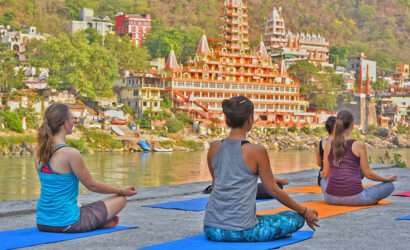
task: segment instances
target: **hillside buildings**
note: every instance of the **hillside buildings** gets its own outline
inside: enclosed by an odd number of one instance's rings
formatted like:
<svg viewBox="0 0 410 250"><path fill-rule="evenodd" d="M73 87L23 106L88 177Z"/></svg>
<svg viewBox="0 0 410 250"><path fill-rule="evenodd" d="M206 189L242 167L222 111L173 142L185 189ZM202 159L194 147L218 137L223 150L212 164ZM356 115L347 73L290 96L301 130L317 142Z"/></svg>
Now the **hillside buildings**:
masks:
<svg viewBox="0 0 410 250"><path fill-rule="evenodd" d="M255 105L256 120L268 126L300 126L317 122L318 118L314 113L307 113L308 102L303 99L300 94L300 84L288 76L286 72L281 72L279 66L273 63L263 41L256 50L252 52L249 43L248 4L246 0L224 0L224 6L222 32L223 42L215 48L210 48L206 37L204 34L198 44L195 58L184 65L180 65L173 50L169 55L165 67L169 74L166 80L166 91L171 96L175 109L189 113L198 118L207 119L223 119L221 103L224 99L239 95L244 95L251 99Z"/></svg>
<svg viewBox="0 0 410 250"><path fill-rule="evenodd" d="M284 59L285 66L286 68L295 61L300 60L308 60L317 66L329 66L329 57L330 45L326 38L322 37L320 34L303 33L294 33L286 29L285 21L282 14L282 8L273 7L273 9L269 18L265 25L264 34L264 42L269 53L275 58L280 57Z"/></svg>
<svg viewBox="0 0 410 250"><path fill-rule="evenodd" d="M144 40L149 32L151 31L151 22L152 22L150 14L138 15L130 15L120 12L122 13L117 14L115 18L115 30L116 34L121 36L125 35L129 35L133 43L137 46L142 47Z"/></svg>
<svg viewBox="0 0 410 250"><path fill-rule="evenodd" d="M104 36L113 31L113 26L115 26L111 23L111 19L108 16L104 17L94 17L94 12L92 9L86 8L82 8L80 12L80 20L74 20L71 22L70 33L74 33L78 31L89 29L93 29L97 31L97 33L103 36Z"/></svg>

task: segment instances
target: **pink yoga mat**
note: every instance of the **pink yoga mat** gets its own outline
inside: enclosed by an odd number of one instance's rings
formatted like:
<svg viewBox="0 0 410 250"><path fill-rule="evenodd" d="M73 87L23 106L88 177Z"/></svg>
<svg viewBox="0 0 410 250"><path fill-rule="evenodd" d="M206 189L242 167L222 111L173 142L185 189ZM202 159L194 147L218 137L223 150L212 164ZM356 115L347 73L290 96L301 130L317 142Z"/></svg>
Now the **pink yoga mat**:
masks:
<svg viewBox="0 0 410 250"><path fill-rule="evenodd" d="M409 197L410 197L410 192L401 192L403 193L394 194L393 196Z"/></svg>

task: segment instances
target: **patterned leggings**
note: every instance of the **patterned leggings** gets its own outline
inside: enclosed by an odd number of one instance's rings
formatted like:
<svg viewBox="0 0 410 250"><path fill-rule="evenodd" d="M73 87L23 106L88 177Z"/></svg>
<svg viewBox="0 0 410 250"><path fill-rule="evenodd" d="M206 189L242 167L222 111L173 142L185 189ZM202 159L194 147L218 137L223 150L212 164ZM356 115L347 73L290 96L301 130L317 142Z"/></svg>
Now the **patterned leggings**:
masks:
<svg viewBox="0 0 410 250"><path fill-rule="evenodd" d="M305 219L297 213L292 211L286 211L274 215L258 216L258 224L254 228L246 230L240 231L231 231L213 227L205 226L204 231L206 236L209 240L223 242L257 242L270 241L289 236L304 226Z"/></svg>

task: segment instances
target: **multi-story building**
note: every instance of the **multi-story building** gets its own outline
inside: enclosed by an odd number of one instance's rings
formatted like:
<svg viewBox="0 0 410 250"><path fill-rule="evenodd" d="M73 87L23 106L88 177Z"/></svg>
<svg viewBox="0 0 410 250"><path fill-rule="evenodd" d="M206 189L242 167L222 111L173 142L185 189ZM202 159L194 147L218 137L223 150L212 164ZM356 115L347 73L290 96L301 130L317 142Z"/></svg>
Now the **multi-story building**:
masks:
<svg viewBox="0 0 410 250"><path fill-rule="evenodd" d="M410 65L408 64L400 64L396 66L395 74L394 72L393 76L393 80L394 80L402 87L407 87L405 86L409 85L410 77Z"/></svg>
<svg viewBox="0 0 410 250"><path fill-rule="evenodd" d="M18 31L14 30L9 27L6 27L2 25L0 25L0 43L4 44L17 53L20 54L25 52L27 43L32 40L42 40L46 39L46 36L39 33L37 31L36 27L31 26L26 29L22 31Z"/></svg>
<svg viewBox="0 0 410 250"><path fill-rule="evenodd" d="M141 116L145 110L150 110L154 112L161 112L162 94L165 88L164 80L158 75L148 74L140 74L131 74L125 77L123 86L119 90L119 102L127 105L134 109L137 115L137 116Z"/></svg>
<svg viewBox="0 0 410 250"><path fill-rule="evenodd" d="M349 71L353 71L355 74L356 81L358 82L359 87L359 91L360 93L364 93L364 88L363 83L366 82L366 92L370 92L371 90L371 84L377 81L377 65L376 61L369 60L363 53L361 55L357 57L353 57L349 58L348 63L346 69Z"/></svg>
<svg viewBox="0 0 410 250"><path fill-rule="evenodd" d="M295 34L288 30L286 28L285 22L282 13L282 8L273 7L272 12L265 25L264 37L264 41L268 51L275 56L280 55L290 56L292 60L287 60L284 58L289 64L297 60L308 60L316 65L329 66L329 50L330 44L326 39L319 34L301 33L297 33Z"/></svg>
<svg viewBox="0 0 410 250"><path fill-rule="evenodd" d="M300 95L300 83L289 77L286 72L280 72L278 65L273 64L263 42L261 42L256 52L252 53L249 44L248 7L246 0L225 0L222 32L223 42L215 48L210 48L205 34L199 42L195 58L184 65L179 65L175 54L172 50L165 65L168 75L166 82L166 90L172 98L174 107L179 110L191 113L194 117L207 119L212 118L223 120L222 109L221 105L223 100L234 96L243 95L251 99L255 105L255 111L257 120L271 126L289 126L316 123L318 118L315 114L306 112L308 104Z"/></svg>
<svg viewBox="0 0 410 250"><path fill-rule="evenodd" d="M133 43L137 46L142 47L144 40L146 36L151 30L151 17L149 14L139 15L128 15L122 12L115 16L115 30L118 35L129 35Z"/></svg>
<svg viewBox="0 0 410 250"><path fill-rule="evenodd" d="M71 26L70 30L72 34L78 31L89 29L94 29L98 32L97 33L103 36L104 36L113 31L113 23L112 25L111 20L108 16L102 17L94 17L94 11L91 9L86 8L82 8L80 14L80 20L74 20L71 22Z"/></svg>

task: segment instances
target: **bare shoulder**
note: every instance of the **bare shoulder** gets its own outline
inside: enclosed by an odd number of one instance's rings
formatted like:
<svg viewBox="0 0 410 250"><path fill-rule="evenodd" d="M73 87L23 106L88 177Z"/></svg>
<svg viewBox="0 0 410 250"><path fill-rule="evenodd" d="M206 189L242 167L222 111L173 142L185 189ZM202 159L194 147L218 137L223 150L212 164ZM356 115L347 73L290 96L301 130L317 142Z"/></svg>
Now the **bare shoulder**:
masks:
<svg viewBox="0 0 410 250"><path fill-rule="evenodd" d="M256 154L264 154L268 151L266 149L263 145L257 144L252 144L248 143L250 144L246 144L243 146L245 150L249 152L249 153Z"/></svg>
<svg viewBox="0 0 410 250"><path fill-rule="evenodd" d="M359 157L360 156L363 154L365 154L367 152L367 148L366 144L360 141L356 141L354 142L353 142L352 146L352 150L355 155Z"/></svg>
<svg viewBox="0 0 410 250"><path fill-rule="evenodd" d="M355 149L366 149L366 144L360 141L354 141L352 145L352 148Z"/></svg>
<svg viewBox="0 0 410 250"><path fill-rule="evenodd" d="M57 153L61 155L65 155L68 159L77 159L81 157L81 155L80 151L72 147L65 147L61 149L60 149Z"/></svg>
<svg viewBox="0 0 410 250"><path fill-rule="evenodd" d="M210 146L208 151L208 155L212 156L213 155L218 151L221 145L221 141L214 141L210 143Z"/></svg>

